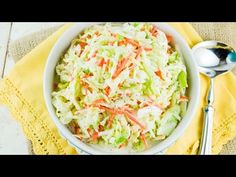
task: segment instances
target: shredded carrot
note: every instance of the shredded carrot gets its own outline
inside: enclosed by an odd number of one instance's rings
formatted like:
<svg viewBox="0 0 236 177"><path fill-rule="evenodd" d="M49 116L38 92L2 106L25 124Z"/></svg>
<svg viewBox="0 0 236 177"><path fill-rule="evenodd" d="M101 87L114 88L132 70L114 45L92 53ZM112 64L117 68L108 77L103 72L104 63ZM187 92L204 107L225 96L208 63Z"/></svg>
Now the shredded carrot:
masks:
<svg viewBox="0 0 236 177"><path fill-rule="evenodd" d="M115 109L109 108L105 106L100 105L96 107L98 107L98 108L106 111L113 114L123 114L123 111L119 109ZM95 106L96 106L96 105L95 104Z"/></svg>
<svg viewBox="0 0 236 177"><path fill-rule="evenodd" d="M87 73L89 74L85 74L84 77L84 78L88 78L93 76L93 73Z"/></svg>
<svg viewBox="0 0 236 177"><path fill-rule="evenodd" d="M181 94L179 101L188 101L190 99L186 96L182 96Z"/></svg>
<svg viewBox="0 0 236 177"><path fill-rule="evenodd" d="M143 129L145 129L145 126L140 123L132 114L127 111L126 112L125 110L124 115L138 125Z"/></svg>
<svg viewBox="0 0 236 177"><path fill-rule="evenodd" d="M130 68L134 66L134 64L132 62L129 66Z"/></svg>
<svg viewBox="0 0 236 177"><path fill-rule="evenodd" d="M87 93L85 93L87 96L88 92L88 84L84 84L85 92Z"/></svg>
<svg viewBox="0 0 236 177"><path fill-rule="evenodd" d="M79 42L80 46L83 48L88 44L85 42L81 42L83 41Z"/></svg>
<svg viewBox="0 0 236 177"><path fill-rule="evenodd" d="M140 47L139 43L136 41L131 39L125 38L126 42L136 47Z"/></svg>
<svg viewBox="0 0 236 177"><path fill-rule="evenodd" d="M95 141L99 138L99 136L98 132L95 131L92 135L92 140Z"/></svg>
<svg viewBox="0 0 236 177"><path fill-rule="evenodd" d="M105 91L105 95L108 96L110 93L111 89L108 85L104 90Z"/></svg>
<svg viewBox="0 0 236 177"><path fill-rule="evenodd" d="M153 27L150 31L150 32L152 35L152 36L156 37L158 33L157 32L157 28L158 27L154 26Z"/></svg>
<svg viewBox="0 0 236 177"><path fill-rule="evenodd" d="M187 96L181 95L180 98L187 99L189 98Z"/></svg>
<svg viewBox="0 0 236 177"><path fill-rule="evenodd" d="M173 52L172 48L170 46L167 50L168 55L169 54L172 54Z"/></svg>
<svg viewBox="0 0 236 177"><path fill-rule="evenodd" d="M134 66L132 62L130 66L129 64L129 71L130 69L129 76L129 77L133 77L134 71Z"/></svg>
<svg viewBox="0 0 236 177"><path fill-rule="evenodd" d="M104 127L101 125L99 125L99 130L98 128L99 132L104 131Z"/></svg>
<svg viewBox="0 0 236 177"><path fill-rule="evenodd" d="M91 137L92 135L92 129L91 128L87 128L88 133Z"/></svg>
<svg viewBox="0 0 236 177"><path fill-rule="evenodd" d="M161 70L159 69L154 73L159 77L160 77L161 80L164 80L162 74Z"/></svg>
<svg viewBox="0 0 236 177"><path fill-rule="evenodd" d="M152 48L150 48L144 47L144 50L147 51L152 51Z"/></svg>
<svg viewBox="0 0 236 177"><path fill-rule="evenodd" d="M142 109L143 107L152 106L156 106L156 107L161 109L164 110L164 107L160 104L156 103L153 101L146 101L148 102L144 102L143 106L142 104Z"/></svg>
<svg viewBox="0 0 236 177"><path fill-rule="evenodd" d="M90 88L88 83L81 81L81 85L84 86L85 91L86 93L85 94L87 95L89 90L91 92L92 92L92 88Z"/></svg>
<svg viewBox="0 0 236 177"><path fill-rule="evenodd" d="M121 109L117 108L112 110L116 113L114 114L124 114L124 113Z"/></svg>
<svg viewBox="0 0 236 177"><path fill-rule="evenodd" d="M136 113L134 109L130 107L132 106L128 105L125 105L127 106L123 107L124 110L134 115Z"/></svg>
<svg viewBox="0 0 236 177"><path fill-rule="evenodd" d="M118 86L120 89L123 85L123 83L119 83Z"/></svg>
<svg viewBox="0 0 236 177"><path fill-rule="evenodd" d="M140 46L137 50L135 58L136 59L139 57L142 51L142 48Z"/></svg>
<svg viewBox="0 0 236 177"><path fill-rule="evenodd" d="M88 128L87 130L89 134L93 141L96 141L99 137L98 131L97 133L95 130L93 132L91 128Z"/></svg>
<svg viewBox="0 0 236 177"><path fill-rule="evenodd" d="M104 64L106 64L105 59L103 57L98 64L99 67L103 67Z"/></svg>
<svg viewBox="0 0 236 177"><path fill-rule="evenodd" d="M122 40L118 42L118 46L126 45L127 44L126 41Z"/></svg>
<svg viewBox="0 0 236 177"><path fill-rule="evenodd" d="M106 64L105 71L108 72L109 68L110 61L109 58Z"/></svg>
<svg viewBox="0 0 236 177"><path fill-rule="evenodd" d="M134 113L130 110L117 108L118 109L110 108L109 108L105 106L99 105L97 106L98 105L94 105L100 109L102 109L110 113L111 113L112 116L108 119L112 120L114 119L113 115L114 116L118 114L123 114L129 119L138 125L143 129L145 129L145 126L140 123L134 116L132 113Z"/></svg>
<svg viewBox="0 0 236 177"><path fill-rule="evenodd" d="M99 106L100 110L101 109L107 110L106 111L111 113L112 115L112 117L108 118L111 120L115 119L114 118L113 116L119 114L123 114L128 118L138 125L143 129L145 129L145 126L140 123L134 116L132 113L134 113L130 110L124 109L123 110L118 108L119 109L106 108L108 107L103 106Z"/></svg>
<svg viewBox="0 0 236 177"><path fill-rule="evenodd" d="M141 133L140 136L141 139L144 143L146 150L148 147L148 145L145 137L144 134Z"/></svg>
<svg viewBox="0 0 236 177"><path fill-rule="evenodd" d="M95 35L100 36L101 35L100 32L96 31L95 34Z"/></svg>
<svg viewBox="0 0 236 177"><path fill-rule="evenodd" d="M124 105L124 108L132 109L133 110L131 105L127 103L127 104Z"/></svg>
<svg viewBox="0 0 236 177"><path fill-rule="evenodd" d="M89 39L91 39L92 36L90 34L86 37Z"/></svg>
<svg viewBox="0 0 236 177"><path fill-rule="evenodd" d="M169 43L173 41L173 37L171 35L167 35L166 33L166 37L168 42Z"/></svg>
<svg viewBox="0 0 236 177"><path fill-rule="evenodd" d="M107 127L110 128L111 128L112 123L116 115L117 114L111 114L109 117L107 124Z"/></svg>
<svg viewBox="0 0 236 177"><path fill-rule="evenodd" d="M95 105L96 106L100 109L104 110L110 113L115 113L115 111L111 108L105 107L107 106L97 105L99 106Z"/></svg>
<svg viewBox="0 0 236 177"><path fill-rule="evenodd" d="M145 107L150 106L150 103L149 105L146 101L142 106L142 108Z"/></svg>
<svg viewBox="0 0 236 177"><path fill-rule="evenodd" d="M112 79L116 79L114 78L118 77L119 74L124 70L125 66L129 59L129 57L125 58L124 58L120 60L119 61L117 65L116 69L112 76Z"/></svg>
<svg viewBox="0 0 236 177"><path fill-rule="evenodd" d="M112 76L113 81L122 71L121 69L116 69L116 70Z"/></svg>
<svg viewBox="0 0 236 177"><path fill-rule="evenodd" d="M94 101L93 101L92 105L96 105L97 104L106 102L107 101L103 98L99 99L98 99Z"/></svg>

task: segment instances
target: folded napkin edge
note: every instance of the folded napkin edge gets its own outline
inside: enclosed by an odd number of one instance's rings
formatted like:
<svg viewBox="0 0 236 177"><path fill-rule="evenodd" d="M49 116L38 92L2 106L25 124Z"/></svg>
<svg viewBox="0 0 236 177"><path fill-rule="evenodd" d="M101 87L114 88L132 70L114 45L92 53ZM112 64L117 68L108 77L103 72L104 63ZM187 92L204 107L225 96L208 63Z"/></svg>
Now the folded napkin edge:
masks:
<svg viewBox="0 0 236 177"><path fill-rule="evenodd" d="M40 136L36 133L34 132L35 128L33 126L36 120L37 120L41 119L37 117L35 112L32 106L29 104L21 93L13 83L8 77L6 77L0 81L0 104L8 106L9 109L14 118L20 123L24 133L25 134L27 139L28 139L32 142L33 146L33 150L35 154L76 154L76 152L75 148L71 147L68 146L66 140L63 139L60 141L57 140L57 137L51 133L50 128L42 120L38 122L41 125L38 127L42 127L46 133L48 137L49 134L50 138L49 136L51 142L46 142L41 140ZM51 148L55 149L51 152L50 149ZM60 136L58 132L56 136ZM63 144L65 147L64 149L62 146ZM50 148L47 146L51 145L50 146ZM27 119L24 118L27 117ZM68 147L65 146L67 145Z"/></svg>
<svg viewBox="0 0 236 177"><path fill-rule="evenodd" d="M220 124L219 128L214 130L216 137L218 137L213 146L212 149L213 154L219 154L223 147L223 145L227 144L227 143L235 138L236 134L236 113L233 113L232 115L225 119L228 121L225 121L221 124Z"/></svg>

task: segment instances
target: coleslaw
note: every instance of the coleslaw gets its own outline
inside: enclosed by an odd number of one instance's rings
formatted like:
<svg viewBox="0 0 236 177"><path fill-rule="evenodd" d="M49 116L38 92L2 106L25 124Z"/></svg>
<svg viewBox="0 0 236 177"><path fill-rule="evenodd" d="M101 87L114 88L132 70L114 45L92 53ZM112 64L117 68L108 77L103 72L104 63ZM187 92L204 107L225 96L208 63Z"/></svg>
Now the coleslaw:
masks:
<svg viewBox="0 0 236 177"><path fill-rule="evenodd" d="M188 86L187 79L187 73L183 58L175 45L171 36L161 31L154 25L147 23L131 23L115 24L107 23L103 25L94 25L86 29L73 40L70 47L61 58L56 67L54 90L52 93L52 103L55 108L56 113L61 122L66 125L77 138L85 143L103 145L118 149L128 149L128 151L140 152L150 147L154 143L162 140L169 136L175 128L186 112L188 99L186 95L186 90Z"/></svg>

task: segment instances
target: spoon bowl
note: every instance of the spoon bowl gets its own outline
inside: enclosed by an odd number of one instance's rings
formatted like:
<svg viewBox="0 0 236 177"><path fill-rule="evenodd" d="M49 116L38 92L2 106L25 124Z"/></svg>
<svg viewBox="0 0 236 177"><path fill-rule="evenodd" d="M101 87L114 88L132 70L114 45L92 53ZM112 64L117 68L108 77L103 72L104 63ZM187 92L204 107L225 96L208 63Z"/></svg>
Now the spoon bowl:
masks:
<svg viewBox="0 0 236 177"><path fill-rule="evenodd" d="M192 48L192 51L195 59L198 66L199 71L210 78L210 85L207 97L207 101L208 105L204 107L204 113L203 128L200 148L199 149L199 154L203 155L207 154L211 154L212 138L213 121L214 111L213 105L214 99L214 78L219 75L224 73L232 69L236 66L236 54L234 49L228 45L222 42L218 41L205 41L199 43Z"/></svg>
<svg viewBox="0 0 236 177"><path fill-rule="evenodd" d="M192 48L192 50L199 68L199 71L204 74L212 78L218 75L228 71L236 67L236 54L234 49L228 45L222 42L218 41L212 41L214 40L210 41L207 41L201 42L196 45Z"/></svg>

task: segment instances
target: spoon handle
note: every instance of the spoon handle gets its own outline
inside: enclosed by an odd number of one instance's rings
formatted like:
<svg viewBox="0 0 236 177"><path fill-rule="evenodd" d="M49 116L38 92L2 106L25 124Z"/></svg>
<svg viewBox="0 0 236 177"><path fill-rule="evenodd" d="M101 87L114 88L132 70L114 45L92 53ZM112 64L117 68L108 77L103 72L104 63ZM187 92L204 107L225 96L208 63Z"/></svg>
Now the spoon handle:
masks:
<svg viewBox="0 0 236 177"><path fill-rule="evenodd" d="M208 104L204 109L204 110L203 129L202 134L200 147L199 152L200 155L210 155L211 153L212 141L212 137L213 123L214 109L212 105L213 105L214 97L214 81L212 77L211 79L210 87L209 89L207 99Z"/></svg>

